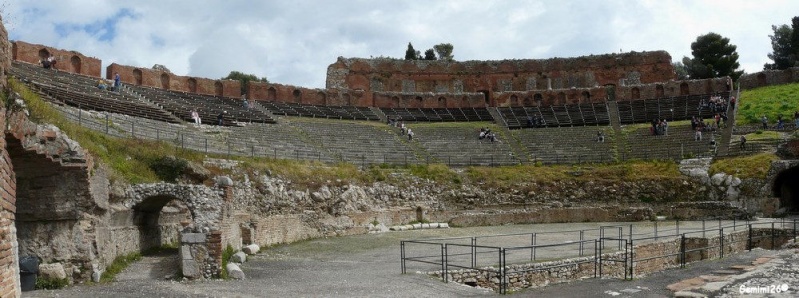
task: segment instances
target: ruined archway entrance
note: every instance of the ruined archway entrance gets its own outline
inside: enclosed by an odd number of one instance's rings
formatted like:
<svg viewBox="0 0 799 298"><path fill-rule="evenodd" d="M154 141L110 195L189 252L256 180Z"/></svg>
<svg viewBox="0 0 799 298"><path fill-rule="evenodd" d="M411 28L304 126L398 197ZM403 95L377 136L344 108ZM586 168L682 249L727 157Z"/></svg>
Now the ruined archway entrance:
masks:
<svg viewBox="0 0 799 298"><path fill-rule="evenodd" d="M799 211L799 166L796 166L783 171L777 175L772 186L772 192L774 196L779 198L780 208L785 210L794 212Z"/></svg>
<svg viewBox="0 0 799 298"><path fill-rule="evenodd" d="M180 240L180 234L183 228L188 225L194 220L189 209L185 203L176 197L168 195L157 195L146 198L141 202L133 207L132 224L138 229L138 234L139 250L145 251L161 247L178 247Z"/></svg>
<svg viewBox="0 0 799 298"><path fill-rule="evenodd" d="M84 161L71 161L68 152L61 156L51 156L48 152L55 152L59 142L50 142L58 139L58 134L51 130L41 129L42 135L15 135L16 127L11 127L5 136L8 155L13 167L12 180L16 192L14 222L16 229L17 257L29 257L36 260L39 264L50 264L64 269L70 279L88 279L91 270L74 271L95 260L98 254L95 238L95 231L84 223L88 213L96 214L108 207L107 202L95 200L88 188L91 176Z"/></svg>

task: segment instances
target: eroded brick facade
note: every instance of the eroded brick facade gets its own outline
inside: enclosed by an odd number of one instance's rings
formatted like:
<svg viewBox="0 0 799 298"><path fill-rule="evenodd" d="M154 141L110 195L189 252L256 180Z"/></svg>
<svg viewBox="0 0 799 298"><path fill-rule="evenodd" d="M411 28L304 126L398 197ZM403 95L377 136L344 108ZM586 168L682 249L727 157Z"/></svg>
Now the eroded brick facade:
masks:
<svg viewBox="0 0 799 298"><path fill-rule="evenodd" d="M106 79L114 79L116 73L119 73L121 81L126 84L147 86L156 88L209 95L232 97L237 97L241 96L241 85L239 81L235 80L213 80L211 79L176 75L169 72L140 67L131 66L112 63L106 69Z"/></svg>
<svg viewBox="0 0 799 298"><path fill-rule="evenodd" d="M541 91L578 88L591 88L610 85L617 86L625 86L669 81L676 78L670 55L663 51L654 52L613 54L572 58L556 58L540 60L525 59L519 60L447 62L441 61L382 59L340 58L328 67L326 87L330 89L361 90L366 94L365 102L369 102L372 92L400 92L404 93L425 92L440 94L456 94L466 92L486 94L488 106L498 105L495 94L500 93L526 91Z"/></svg>
<svg viewBox="0 0 799 298"><path fill-rule="evenodd" d="M39 63L41 59L45 58L49 55L53 55L57 62L55 67L61 71L97 77L101 77L101 60L93 57L88 57L78 52L55 48L43 45L27 43L22 41L14 41L12 47L12 55L14 60L22 61L35 64Z"/></svg>

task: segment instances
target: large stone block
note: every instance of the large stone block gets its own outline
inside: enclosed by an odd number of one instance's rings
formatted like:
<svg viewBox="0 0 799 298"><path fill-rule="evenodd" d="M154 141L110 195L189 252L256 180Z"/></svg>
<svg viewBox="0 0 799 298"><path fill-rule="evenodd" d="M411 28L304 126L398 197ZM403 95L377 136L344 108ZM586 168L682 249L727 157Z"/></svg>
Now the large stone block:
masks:
<svg viewBox="0 0 799 298"><path fill-rule="evenodd" d="M246 254L251 255L257 254L260 250L260 246L256 244L251 244L246 246L242 249Z"/></svg>
<svg viewBox="0 0 799 298"><path fill-rule="evenodd" d="M200 243L205 243L206 241L206 235L203 233L184 233L182 234L181 235L181 243L193 244Z"/></svg>
<svg viewBox="0 0 799 298"><path fill-rule="evenodd" d="M237 279L244 279L245 277L244 273L243 272L240 268L239 266L234 263L228 263L226 266L227 271L230 278Z"/></svg>
<svg viewBox="0 0 799 298"><path fill-rule="evenodd" d="M40 278L51 279L57 279L59 280L67 278L67 276L63 266L61 263L53 263L49 264L39 264L39 272Z"/></svg>
<svg viewBox="0 0 799 298"><path fill-rule="evenodd" d="M198 278L202 277L202 274L200 270L199 266L197 262L193 260L183 260L181 263L181 269L184 277L193 278Z"/></svg>
<svg viewBox="0 0 799 298"><path fill-rule="evenodd" d="M233 262L238 263L242 263L246 262L247 255L243 252L240 251L232 255L230 261Z"/></svg>

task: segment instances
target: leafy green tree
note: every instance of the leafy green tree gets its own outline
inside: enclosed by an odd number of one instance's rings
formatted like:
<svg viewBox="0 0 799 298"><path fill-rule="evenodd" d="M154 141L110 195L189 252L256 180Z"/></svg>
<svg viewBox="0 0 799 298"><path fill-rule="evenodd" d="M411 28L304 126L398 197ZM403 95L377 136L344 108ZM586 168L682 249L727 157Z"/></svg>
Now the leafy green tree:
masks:
<svg viewBox="0 0 799 298"><path fill-rule="evenodd" d="M241 93L244 94L246 93L247 87L250 81L268 82L266 77L259 78L253 74L247 74L237 71L231 71L227 76L222 78L222 80L237 80L241 82Z"/></svg>
<svg viewBox="0 0 799 298"><path fill-rule="evenodd" d="M409 42L405 55L405 60L418 60L419 55L419 51L416 51L410 42Z"/></svg>
<svg viewBox="0 0 799 298"><path fill-rule="evenodd" d="M791 39L793 34L793 29L787 25L776 26L772 24L773 35L769 35L771 42L773 52L768 54L768 58L775 62L773 63L766 63L763 70L786 69L795 65L796 61L796 53L793 52Z"/></svg>
<svg viewBox="0 0 799 298"><path fill-rule="evenodd" d="M453 54L452 56L453 48L454 48L452 44L448 43L442 43L434 46L433 48L436 52L438 55L439 60L452 61L454 60Z"/></svg>
<svg viewBox="0 0 799 298"><path fill-rule="evenodd" d="M424 56L424 60L437 60L435 52L433 49L429 49L425 51Z"/></svg>
<svg viewBox="0 0 799 298"><path fill-rule="evenodd" d="M707 34L698 36L695 42L691 44L693 58L687 64L684 58L683 65L684 63L691 79L702 79L729 76L736 80L744 73L737 70L740 66L738 62L739 55L736 50L737 46L730 44L729 38L726 38L716 33L711 32Z"/></svg>
<svg viewBox="0 0 799 298"><path fill-rule="evenodd" d="M791 50L798 61L799 59L799 16L792 18L792 26L791 39L790 37L791 43Z"/></svg>
<svg viewBox="0 0 799 298"><path fill-rule="evenodd" d="M674 61L673 66L677 75L678 80L685 80L689 79L687 68L685 64L681 62L675 62ZM683 58L687 60L687 57Z"/></svg>

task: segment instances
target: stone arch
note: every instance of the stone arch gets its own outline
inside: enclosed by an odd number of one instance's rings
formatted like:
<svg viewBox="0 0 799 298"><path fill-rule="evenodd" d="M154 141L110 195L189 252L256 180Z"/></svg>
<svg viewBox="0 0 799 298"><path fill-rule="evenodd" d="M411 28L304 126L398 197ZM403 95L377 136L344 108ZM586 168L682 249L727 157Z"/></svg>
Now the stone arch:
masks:
<svg viewBox="0 0 799 298"><path fill-rule="evenodd" d="M416 220L419 222L424 222L424 211L422 207L421 206L417 206L416 211L415 209L416 215Z"/></svg>
<svg viewBox="0 0 799 298"><path fill-rule="evenodd" d="M293 102L298 103L302 102L301 101L302 96L302 92L298 89L296 89L292 91Z"/></svg>
<svg viewBox="0 0 799 298"><path fill-rule="evenodd" d="M510 96L510 106L519 106L519 101L518 96L514 94Z"/></svg>
<svg viewBox="0 0 799 298"><path fill-rule="evenodd" d="M631 89L631 99L636 100L636 99L640 99L640 92L639 88L635 87L634 87L632 88Z"/></svg>
<svg viewBox="0 0 799 298"><path fill-rule="evenodd" d="M683 96L689 95L690 93L689 85L685 82L684 82L680 84L680 95Z"/></svg>
<svg viewBox="0 0 799 298"><path fill-rule="evenodd" d="M217 190L203 185L182 185L160 182L161 183L139 184L135 185L128 189L127 196L124 202L125 206L135 210L144 212L162 208L170 201L175 200L179 200L186 205L192 217L192 221L189 228L199 231L204 229L207 230L216 230L221 219L223 199Z"/></svg>
<svg viewBox="0 0 799 298"><path fill-rule="evenodd" d="M471 107L469 100L467 96L463 96L461 99L461 108L467 108Z"/></svg>
<svg viewBox="0 0 799 298"><path fill-rule="evenodd" d="M327 105L327 96L323 91L319 91L316 95L316 104L323 105Z"/></svg>
<svg viewBox="0 0 799 298"><path fill-rule="evenodd" d="M38 56L40 59L44 59L50 56L50 52L45 48L43 48L38 51Z"/></svg>
<svg viewBox="0 0 799 298"><path fill-rule="evenodd" d="M607 100L610 101L615 101L616 99L616 85L614 84L607 84L605 85L604 85L606 92Z"/></svg>
<svg viewBox="0 0 799 298"><path fill-rule="evenodd" d="M267 100L272 101L276 101L277 96L277 92L275 88L273 87L269 87L267 91Z"/></svg>
<svg viewBox="0 0 799 298"><path fill-rule="evenodd" d="M776 176L772 185L772 190L773 196L779 198L780 208L783 208L787 211L795 211L799 210L799 166L794 166L781 172Z"/></svg>
<svg viewBox="0 0 799 298"><path fill-rule="evenodd" d="M581 94L581 98L583 103L590 103L591 101L591 95L589 91L583 91Z"/></svg>
<svg viewBox="0 0 799 298"><path fill-rule="evenodd" d="M169 90L170 88L170 76L166 73L162 73L160 77L161 87L164 89Z"/></svg>
<svg viewBox="0 0 799 298"><path fill-rule="evenodd" d="M655 93L656 98L661 98L665 97L665 95L664 86L660 84L657 84L655 88Z"/></svg>
<svg viewBox="0 0 799 298"><path fill-rule="evenodd" d="M392 106L390 107L398 107L400 104L400 98L397 96L392 96L391 98L391 102Z"/></svg>
<svg viewBox="0 0 799 298"><path fill-rule="evenodd" d="M142 77L142 71L139 69L134 69L133 71L134 83L139 86L142 85L143 78Z"/></svg>
<svg viewBox="0 0 799 298"><path fill-rule="evenodd" d="M224 92L224 87L221 81L215 81L214 86L215 96L223 96Z"/></svg>
<svg viewBox="0 0 799 298"><path fill-rule="evenodd" d="M445 108L447 107L447 98L442 96L438 98L438 107Z"/></svg>
<svg viewBox="0 0 799 298"><path fill-rule="evenodd" d="M563 92L559 92L557 95L557 99L555 103L555 105L565 105L566 103L566 94Z"/></svg>
<svg viewBox="0 0 799 298"><path fill-rule="evenodd" d="M73 73L77 73L80 74L81 72L81 65L82 65L80 56L74 55L70 58L70 62L71 70Z"/></svg>
<svg viewBox="0 0 799 298"><path fill-rule="evenodd" d="M352 105L351 102L351 95L347 93L344 93L342 97L343 97L344 105L348 106Z"/></svg>
<svg viewBox="0 0 799 298"><path fill-rule="evenodd" d="M197 93L197 80L194 78L189 78L188 77L187 82L188 91L192 93Z"/></svg>
<svg viewBox="0 0 799 298"><path fill-rule="evenodd" d="M146 198L133 207L131 216L129 216L132 220L131 224L138 230L138 247L142 251L171 244L179 243L181 231L192 223L195 216L185 202L170 194L163 194Z"/></svg>
<svg viewBox="0 0 799 298"><path fill-rule="evenodd" d="M522 105L523 103L523 106L533 106L533 102L532 98L528 95L523 99Z"/></svg>

